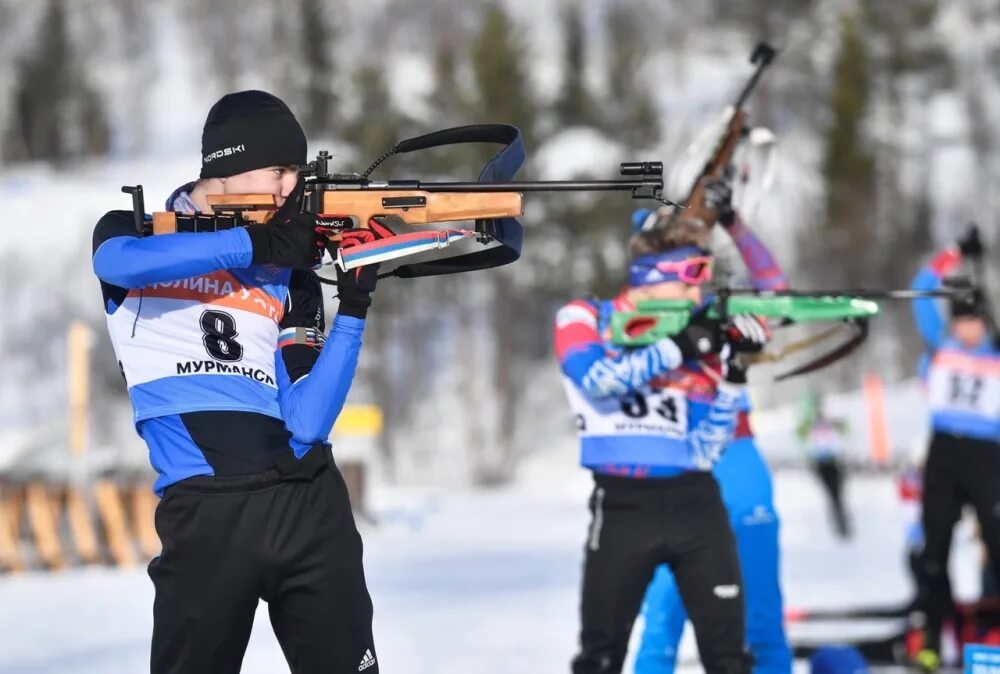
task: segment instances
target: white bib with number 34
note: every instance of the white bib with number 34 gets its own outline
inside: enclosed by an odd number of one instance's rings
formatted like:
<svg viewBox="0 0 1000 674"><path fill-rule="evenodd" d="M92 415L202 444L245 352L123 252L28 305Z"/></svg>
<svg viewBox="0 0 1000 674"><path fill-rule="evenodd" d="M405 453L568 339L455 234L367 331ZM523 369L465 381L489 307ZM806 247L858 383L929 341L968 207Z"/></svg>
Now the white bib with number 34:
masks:
<svg viewBox="0 0 1000 674"><path fill-rule="evenodd" d="M582 437L626 435L654 436L680 440L686 439L688 427L688 402L684 391L670 388L652 389L647 386L625 397L594 400L584 395L568 378L565 382L568 399L576 417L578 430Z"/></svg>

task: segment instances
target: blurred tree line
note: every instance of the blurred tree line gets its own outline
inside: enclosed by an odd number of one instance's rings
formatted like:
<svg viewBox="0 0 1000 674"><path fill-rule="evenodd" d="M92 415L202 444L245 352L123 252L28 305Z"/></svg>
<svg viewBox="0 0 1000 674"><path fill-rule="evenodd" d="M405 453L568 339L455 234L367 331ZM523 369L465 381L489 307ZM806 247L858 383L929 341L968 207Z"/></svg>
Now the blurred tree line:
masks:
<svg viewBox="0 0 1000 674"><path fill-rule="evenodd" d="M955 59L934 27L943 5L936 0L831 2L787 0L765 3L714 0L699 6L643 0L554 1L547 3L554 28L540 37L525 6L513 1L385 0L360 9L340 0L292 0L280 3L245 0L173 0L198 66L189 76L222 93L259 80L293 106L316 148L330 146L362 169L397 140L438 128L478 122L508 122L520 127L530 158L519 177L539 178L538 157L568 129L585 130L617 146L625 159L664 159L681 150L697 127L716 115L749 70L742 57L758 39L769 39L785 50L755 98L755 119L783 134L805 133L819 147L822 194L802 210L802 220L779 225L794 243L795 258L783 260L797 286L904 286L933 244L929 129L918 127L916 143L899 120L930 124L911 107L937 92L956 90L969 104L978 163L986 175L996 175L995 130L981 86L958 75ZM362 391L382 406L388 419L380 447L389 465L408 471L435 450L406 443L411 429L430 422L447 425L465 447L469 469L479 483L506 482L514 473L519 453L532 450L537 418L567 415L533 394L541 377L553 378L550 317L562 302L589 292L614 294L623 278L629 215L636 205L619 193L527 198L524 259L508 267L466 276L383 282L378 294L362 357ZM163 7L137 0L45 0L32 5L39 16L14 56L10 92L0 113L3 165L142 153L144 120L150 113L142 84L153 65L147 43L155 37ZM894 338L878 341L864 355L836 369L837 386L854 387L859 370L878 362L895 376L910 373L918 350L905 305L889 310ZM461 148L394 159L378 174L472 177L490 154ZM402 100L392 91L388 57L398 50L423 54L432 69L432 88L423 100ZM690 81L690 58L733 53L731 89ZM699 95L698 101L671 100L669 109L692 108L685 122L663 119L662 92L681 86ZM617 158L545 178L616 177ZM539 87L539 68L558 71L558 87ZM557 63L538 63L538 39L558 56ZM109 392L124 395L115 376L99 379ZM995 77L998 61L978 63ZM659 76L668 57L670 79ZM739 48L722 49L736 35ZM12 8L0 3L0 20Z"/></svg>

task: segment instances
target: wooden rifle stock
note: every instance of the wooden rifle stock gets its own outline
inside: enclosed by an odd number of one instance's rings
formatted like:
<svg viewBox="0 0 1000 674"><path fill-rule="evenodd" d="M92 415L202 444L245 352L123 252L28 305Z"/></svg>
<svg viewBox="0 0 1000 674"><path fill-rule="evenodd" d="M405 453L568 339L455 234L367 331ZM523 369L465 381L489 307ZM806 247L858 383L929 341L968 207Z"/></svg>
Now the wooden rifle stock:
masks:
<svg viewBox="0 0 1000 674"><path fill-rule="evenodd" d="M276 208L276 201L274 196L269 194L226 194L222 195L208 195L206 199L213 211L244 210L244 209L264 215L268 212Z"/></svg>
<svg viewBox="0 0 1000 674"><path fill-rule="evenodd" d="M342 229L348 217L353 221L353 226L367 228L371 219L382 216L393 216L405 224L418 226L449 222L511 217L517 217L523 214L523 195L516 192L451 192L356 190L328 190L321 193L321 211L318 215L321 223L336 223L329 236L332 241L340 240L336 229ZM251 194L208 195L212 213L190 214L159 212L153 214L152 234L162 234L183 231L191 232L212 231L268 221L276 209L273 195Z"/></svg>
<svg viewBox="0 0 1000 674"><path fill-rule="evenodd" d="M156 235L180 232L218 231L240 225L267 222L276 207L274 195L265 194L232 194L230 195L208 195L207 200L213 212L196 214L191 213L157 212L152 213L152 234Z"/></svg>
<svg viewBox="0 0 1000 674"><path fill-rule="evenodd" d="M322 193L322 212L326 214L353 217L356 221L356 226L366 227L371 218L381 216L394 216L408 225L426 225L445 222L511 217L519 217L523 212L522 194L514 192L429 192L420 190L381 192L377 190L331 190Z"/></svg>
<svg viewBox="0 0 1000 674"><path fill-rule="evenodd" d="M740 140L745 135L747 114L745 110L735 110L728 124L726 132L720 139L712 155L690 190L686 207L683 212L675 210L675 214L683 213L683 218L699 219L710 229L718 220L718 209L705 203L705 192L707 183L714 180L723 179Z"/></svg>

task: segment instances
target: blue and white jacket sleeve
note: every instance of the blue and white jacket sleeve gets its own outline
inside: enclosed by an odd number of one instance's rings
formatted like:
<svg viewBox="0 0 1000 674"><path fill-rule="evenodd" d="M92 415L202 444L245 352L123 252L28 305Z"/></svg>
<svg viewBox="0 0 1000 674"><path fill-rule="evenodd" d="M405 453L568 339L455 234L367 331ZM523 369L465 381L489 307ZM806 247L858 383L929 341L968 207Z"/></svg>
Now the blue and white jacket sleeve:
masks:
<svg viewBox="0 0 1000 674"><path fill-rule="evenodd" d="M291 307L282 320L276 356L276 368L280 409L287 428L292 435L292 446L297 456L301 457L316 443L326 442L336 420L342 410L355 375L359 357L365 320L337 314L328 337L324 337L325 322L319 281L312 272L297 270L292 272L289 288Z"/></svg>
<svg viewBox="0 0 1000 674"><path fill-rule="evenodd" d="M688 435L693 455L702 468L709 468L717 462L726 446L731 442L745 392L744 387L724 382L720 382L714 399L708 412Z"/></svg>
<svg viewBox="0 0 1000 674"><path fill-rule="evenodd" d="M555 322L555 348L562 370L589 398L598 399L622 396L632 392L657 377L680 366L683 360L679 349L671 339L664 339L645 347L632 350L614 357L608 356L598 330L598 313L594 306L584 301L572 301L557 312Z"/></svg>
<svg viewBox="0 0 1000 674"><path fill-rule="evenodd" d="M94 230L92 263L95 274L106 284L125 289L138 289L154 283L183 279L223 269L246 268L252 263L252 248L249 236L243 228L206 233L179 233L142 237L135 231L130 214L122 211L114 211L105 215L98 223Z"/></svg>

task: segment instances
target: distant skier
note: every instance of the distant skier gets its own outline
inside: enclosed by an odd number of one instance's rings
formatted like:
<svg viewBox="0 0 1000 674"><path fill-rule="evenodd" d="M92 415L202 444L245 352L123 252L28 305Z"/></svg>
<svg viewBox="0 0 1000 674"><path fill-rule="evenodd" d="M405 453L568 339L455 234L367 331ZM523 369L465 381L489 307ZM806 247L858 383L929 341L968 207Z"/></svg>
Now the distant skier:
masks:
<svg viewBox="0 0 1000 674"><path fill-rule="evenodd" d="M976 509L983 540L993 560L1000 559L1000 349L987 321L987 307L984 296L977 290L973 297L955 298L951 303L951 320L946 320L933 297L913 300L916 325L929 351L921 365L927 386L933 433L925 466L923 504L923 523L925 542L922 562L924 582L915 619L924 621L923 642L915 660L919 666L931 670L940 666L941 623L952 606L948 583L948 560L953 530L966 503ZM971 228L958 243L940 252L916 276L911 287L926 291L940 287L944 278L957 270L963 259L977 261L984 255L977 229Z"/></svg>
<svg viewBox="0 0 1000 674"><path fill-rule="evenodd" d="M844 461L845 439L847 428L845 420L830 417L826 414L822 397L816 393L807 397L803 418L797 429L800 440L804 443L812 469L819 479L827 496L830 506L831 517L836 534L843 539L848 539L851 535L850 521L844 501L843 492L845 477Z"/></svg>

